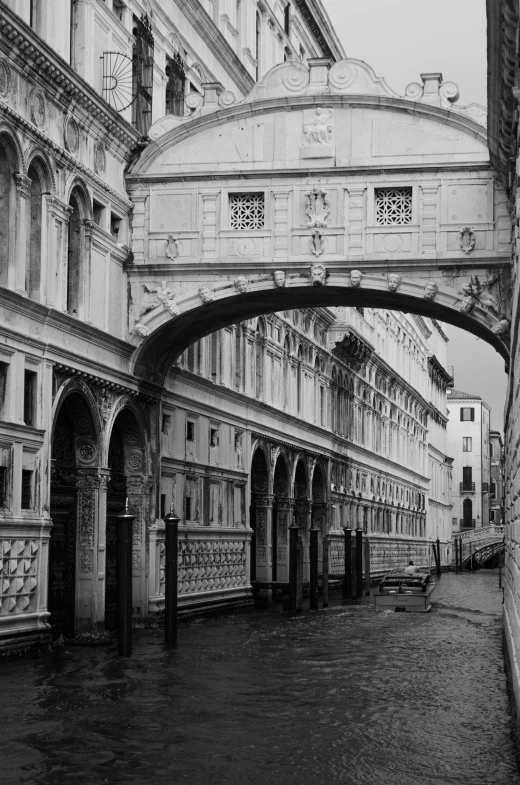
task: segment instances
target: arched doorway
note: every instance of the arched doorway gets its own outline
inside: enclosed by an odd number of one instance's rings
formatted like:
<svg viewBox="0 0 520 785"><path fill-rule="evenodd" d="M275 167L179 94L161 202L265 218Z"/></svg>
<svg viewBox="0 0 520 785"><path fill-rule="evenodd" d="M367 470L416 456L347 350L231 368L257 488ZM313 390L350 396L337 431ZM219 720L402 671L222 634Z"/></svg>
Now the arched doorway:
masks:
<svg viewBox="0 0 520 785"><path fill-rule="evenodd" d="M95 567L94 562L96 518L96 497L91 474L97 470L92 468L98 455L96 428L88 403L80 392L74 391L66 397L61 405L55 421L52 440L50 514L53 525L50 536L48 608L53 635L72 636L85 615L92 624L91 611L78 593L79 578L88 581L93 574Z"/></svg>
<svg viewBox="0 0 520 785"><path fill-rule="evenodd" d="M287 582L289 578L287 545L288 541L288 528L291 524L291 501L288 494L288 479L287 464L283 455L279 455L276 462L274 474L273 489L274 497L273 504L272 527L272 581Z"/></svg>
<svg viewBox="0 0 520 785"><path fill-rule="evenodd" d="M269 579L268 560L268 539L269 535L268 528L272 511L270 498L268 494L268 473L267 464L263 450L258 448L254 451L251 467L251 490L250 525L253 531L251 542L251 581L265 581Z"/></svg>
<svg viewBox="0 0 520 785"><path fill-rule="evenodd" d="M474 522L472 517L473 513L473 508L472 499L466 498L463 502L463 528L474 528Z"/></svg>
<svg viewBox="0 0 520 785"><path fill-rule="evenodd" d="M107 490L105 591L105 628L110 631L118 628L118 545L117 526L118 516L125 508L127 498L131 510L135 515L133 530L133 596L134 614L140 615L142 611L140 582L143 578L140 567L143 538L142 526L145 515L147 487L145 471L146 465L141 428L133 411L128 408L122 408L117 415L112 427L109 441L107 462L109 471Z"/></svg>

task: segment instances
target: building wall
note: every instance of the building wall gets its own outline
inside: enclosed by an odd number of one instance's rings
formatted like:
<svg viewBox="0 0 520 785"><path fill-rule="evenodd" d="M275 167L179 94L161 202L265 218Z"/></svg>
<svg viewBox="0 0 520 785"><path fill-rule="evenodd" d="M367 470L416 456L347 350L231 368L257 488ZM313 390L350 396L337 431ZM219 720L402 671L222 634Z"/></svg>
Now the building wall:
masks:
<svg viewBox="0 0 520 785"><path fill-rule="evenodd" d="M496 431L490 431L490 523L503 524L505 512L504 505L504 462L505 460L502 435Z"/></svg>
<svg viewBox="0 0 520 785"><path fill-rule="evenodd" d="M280 577L285 575L283 530L295 515L305 533L314 521L324 534L347 524L362 525L374 544L374 563L380 571L411 557L428 564L430 539L441 536L444 559L449 559L446 488L450 476L445 457L443 407L446 379L428 358L434 353L445 367L441 329L432 322L391 312L345 309L284 313L232 327L188 350L169 374L165 390L151 382L137 384L129 365L134 346L127 341L128 316L152 293L130 288L126 271L150 234L142 204L129 198L123 174L143 143L131 107L118 112L105 101L101 55L110 50L131 57L135 22L146 12L153 28L154 48L151 121L163 116L166 104L167 58L181 57L184 93L202 96L202 83L219 82L217 94L246 95L256 76L287 57L343 56L318 0L307 3L306 15L290 4L288 34L284 3L262 4L259 65L255 56L256 3L200 3L196 0L163 3L80 0L74 4L51 0L31 15L29 0L11 0L0 8L0 151L1 297L5 317L0 354L0 459L2 490L0 533L3 580L0 601L0 647L31 645L49 631L49 608L63 633L107 627L114 610L114 521L127 496L133 513L133 613L142 616L161 608L164 577L163 513L173 503L182 514L180 591L182 606L249 599L252 568L259 579L272 573L274 548ZM338 349L347 331L368 356L362 367L353 367L353 355ZM258 540L255 565L251 565L251 496ZM432 493L427 472L434 462L438 467ZM320 23L312 34L308 14ZM273 514L280 542L273 539Z"/></svg>
<svg viewBox="0 0 520 785"><path fill-rule="evenodd" d="M453 507L454 531L461 531L465 527L463 523L463 510L464 500L470 500L472 504L472 526L479 528L489 525L490 500L489 496L490 472L489 429L490 421L490 409L481 399L468 396L457 400L455 392L454 396L448 396L449 423L448 428L448 450L453 457ZM464 408L474 408L474 421L462 421L460 411ZM467 486L463 486L463 470L466 466L471 468L472 479ZM471 439L471 449L463 450L464 439Z"/></svg>

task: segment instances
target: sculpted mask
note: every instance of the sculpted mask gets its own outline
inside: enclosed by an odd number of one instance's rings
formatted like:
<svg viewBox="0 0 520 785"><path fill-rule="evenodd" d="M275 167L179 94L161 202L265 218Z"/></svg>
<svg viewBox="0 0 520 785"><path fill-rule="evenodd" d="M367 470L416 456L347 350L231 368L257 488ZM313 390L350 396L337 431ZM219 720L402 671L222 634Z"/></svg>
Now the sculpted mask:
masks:
<svg viewBox="0 0 520 785"><path fill-rule="evenodd" d="M311 281L314 286L321 286L325 285L326 281L326 269L324 265L319 264L315 264L311 266Z"/></svg>
<svg viewBox="0 0 520 785"><path fill-rule="evenodd" d="M241 294L242 293L246 293L248 289L248 283L247 279L243 276L239 276L234 282L237 293Z"/></svg>
<svg viewBox="0 0 520 785"><path fill-rule="evenodd" d="M352 270L350 273L350 277L351 287L355 288L359 288L360 287L363 275L361 271L357 270Z"/></svg>
<svg viewBox="0 0 520 785"><path fill-rule="evenodd" d="M424 290L423 299L433 301L438 293L438 287L436 283L429 281L426 285Z"/></svg>
<svg viewBox="0 0 520 785"><path fill-rule="evenodd" d="M284 271L277 270L273 272L274 283L277 288L282 288L286 286L286 275Z"/></svg>
<svg viewBox="0 0 520 785"><path fill-rule="evenodd" d="M388 290L392 292L396 292L400 285L402 280L400 275L396 274L390 274L387 279L387 286Z"/></svg>
<svg viewBox="0 0 520 785"><path fill-rule="evenodd" d="M198 293L201 299L204 304L208 303L214 299L214 293L207 287L199 287Z"/></svg>

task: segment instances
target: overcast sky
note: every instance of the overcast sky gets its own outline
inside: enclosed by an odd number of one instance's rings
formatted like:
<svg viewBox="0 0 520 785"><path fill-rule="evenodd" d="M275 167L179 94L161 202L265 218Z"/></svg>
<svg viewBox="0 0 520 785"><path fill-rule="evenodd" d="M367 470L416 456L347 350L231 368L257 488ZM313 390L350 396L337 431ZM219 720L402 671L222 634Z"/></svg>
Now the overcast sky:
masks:
<svg viewBox="0 0 520 785"><path fill-rule="evenodd" d="M460 95L459 104L479 103L485 105L487 84L486 39L486 0L370 0L323 0L348 57L364 60L397 92L403 94L408 83L420 81L420 73L441 71L444 80L458 83ZM492 408L491 423L493 429L503 430L503 410L507 378L504 371L504 362L494 349L484 342L459 329L446 325L446 331L450 338L448 349L448 363L455 366L455 388L481 396Z"/></svg>

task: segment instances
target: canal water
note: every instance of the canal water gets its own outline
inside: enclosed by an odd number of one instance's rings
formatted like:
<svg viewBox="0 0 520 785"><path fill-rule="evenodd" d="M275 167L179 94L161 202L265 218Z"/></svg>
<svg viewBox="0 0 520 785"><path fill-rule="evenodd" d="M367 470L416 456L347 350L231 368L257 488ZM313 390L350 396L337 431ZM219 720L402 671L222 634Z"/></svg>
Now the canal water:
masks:
<svg viewBox="0 0 520 785"><path fill-rule="evenodd" d="M434 608L429 615L374 611L370 598L348 606L333 600L330 608L290 618L279 611L237 613L191 620L180 626L178 650L172 653L162 647L162 630L136 631L133 658L119 658L115 647L64 647L35 659L0 661L1 708L0 781L5 785L97 785L101 783L216 785L441 785L445 783L480 785L520 785L502 656L501 597L496 570L441 576Z"/></svg>

